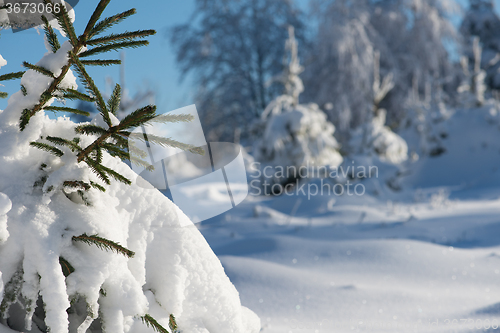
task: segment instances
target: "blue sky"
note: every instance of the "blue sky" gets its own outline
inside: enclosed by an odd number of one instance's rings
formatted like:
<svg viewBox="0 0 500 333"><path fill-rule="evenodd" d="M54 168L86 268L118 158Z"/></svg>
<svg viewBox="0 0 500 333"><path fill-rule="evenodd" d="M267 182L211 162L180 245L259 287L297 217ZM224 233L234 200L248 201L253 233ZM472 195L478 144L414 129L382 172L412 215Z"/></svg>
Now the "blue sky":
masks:
<svg viewBox="0 0 500 333"><path fill-rule="evenodd" d="M110 3L103 16L107 16L133 8L137 8L137 14L128 19L116 27L115 31L146 29L154 29L158 31L157 35L150 38L150 45L142 48L127 50L125 63L127 88L132 94L139 89L148 86L156 92L157 96L156 102L161 113L185 106L193 103L193 90L189 80L179 83L180 74L175 62L175 56L167 37L167 30L174 25L187 22L193 12L195 0L151 0L143 1L121 0L115 0ZM40 59L45 51L42 37L34 28L21 32L1 31L0 44L0 53L8 61L8 65L0 69L0 73L4 73L21 70L20 64L24 61L35 63ZM76 17L75 26L78 34L83 30L98 1L99 0L81 0L76 7ZM94 69L90 71L97 85L105 89L107 76L117 82L119 78L119 66ZM19 89L18 81L9 81L1 90L13 93ZM308 0L296 0L300 6L306 9ZM6 100L0 100L0 109L6 108ZM467 0L458 1L464 6Z"/></svg>
<svg viewBox="0 0 500 333"><path fill-rule="evenodd" d="M190 82L179 84L179 73L175 64L175 56L169 44L166 34L167 29L174 25L187 22L194 8L194 0L140 1L123 0L115 1L110 3L103 16L109 16L133 8L137 8L137 14L129 18L122 23L116 26L115 31L146 29L157 29L157 35L150 37L150 45L142 48L126 50L125 64L127 89L133 94L135 90L148 85L157 93L157 102L164 112L185 105L192 104ZM0 53L8 61L8 65L0 69L0 73L22 70L21 65L22 61L36 63L45 53L43 38L34 28L20 32L14 33L5 30L0 32ZM83 30L98 1L99 0L81 0L75 8L76 14L75 27L78 34ZM111 77L116 83L119 78L119 66L108 67L89 70L97 85L104 90L106 86L106 77ZM19 90L19 81L8 81L1 90L11 93ZM0 109L6 108L6 100L0 100ZM115 58L120 58L118 53Z"/></svg>

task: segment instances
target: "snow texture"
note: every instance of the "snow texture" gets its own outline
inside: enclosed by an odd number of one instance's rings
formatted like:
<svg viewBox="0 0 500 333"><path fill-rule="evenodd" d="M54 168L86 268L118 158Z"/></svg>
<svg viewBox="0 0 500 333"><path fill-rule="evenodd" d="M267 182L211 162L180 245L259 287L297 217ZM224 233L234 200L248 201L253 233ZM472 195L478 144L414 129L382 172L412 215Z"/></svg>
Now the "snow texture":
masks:
<svg viewBox="0 0 500 333"><path fill-rule="evenodd" d="M61 159L29 146L30 142L52 134L72 140L76 124L65 118L51 119L41 111L32 117L25 131L19 132L18 122L22 109L33 107L51 79L29 69L20 81L27 89L27 95L17 91L9 100L7 108L0 113L0 234L0 291L0 300L11 307L0 320L0 332L10 332L6 324L16 331L40 332L44 327L34 309L39 295L43 298L46 324L52 333L79 332L100 332L99 325L91 325L98 315L106 332L152 332L141 321L140 316L149 313L164 326L168 327L168 315L175 315L180 329L185 332L256 333L260 330L260 320L253 312L241 306L237 291L225 274L221 264L197 229L175 205L155 189L144 189L135 183L137 176L125 163L107 154L103 155L103 163L135 182L130 186L114 181L105 193L92 190L85 195L91 206L77 203L79 198L61 184L66 180L101 181L83 165L76 162L76 155L62 148L65 154ZM73 241L72 236L97 234L120 244L135 252L135 256L129 259L119 254L104 251L96 247ZM48 53L36 64L51 70L57 75L68 60L67 52L71 47L67 41L56 54ZM60 263L61 256L76 269L65 279ZM76 88L76 79L70 71L59 87ZM81 144L90 144L96 137L81 137ZM74 311L68 314L67 310L72 303ZM99 124L98 116L93 122ZM45 106L52 104L53 98Z"/></svg>
<svg viewBox="0 0 500 333"><path fill-rule="evenodd" d="M447 120L448 138L442 141L447 153L434 157L424 156L414 162L408 161L406 173L402 178L400 191L386 191L384 175L393 164L379 165L379 176L358 181L367 188L363 196L323 194L309 198L299 192L290 195L251 197L232 211L201 226L201 230L222 262L228 275L235 283L243 303L249 305L262 319L264 333L298 332L378 332L421 332L430 333L482 331L493 332L498 330L500 307L500 246L499 235L500 191L499 143L500 113L484 106L480 108L455 110ZM418 138L407 136L402 136L410 147L418 143ZM447 320L467 321L467 325L450 327ZM318 179L304 186L314 185L321 186ZM479 327L471 329L473 321Z"/></svg>

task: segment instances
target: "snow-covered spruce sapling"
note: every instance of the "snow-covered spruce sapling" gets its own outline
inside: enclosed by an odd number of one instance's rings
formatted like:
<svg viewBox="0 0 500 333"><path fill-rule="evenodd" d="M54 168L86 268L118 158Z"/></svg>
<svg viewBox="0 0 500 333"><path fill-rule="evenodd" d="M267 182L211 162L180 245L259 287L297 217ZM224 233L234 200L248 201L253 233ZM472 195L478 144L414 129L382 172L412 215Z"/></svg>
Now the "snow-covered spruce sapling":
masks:
<svg viewBox="0 0 500 333"><path fill-rule="evenodd" d="M298 43L295 37L293 26L289 26L289 37L285 42L286 55L283 62L284 67L282 73L273 79L283 84L284 90L283 95L276 97L266 108L262 113L260 121L255 124L256 132L260 130L262 134L256 141L254 149L255 159L267 167L275 167L274 177L269 179L272 183L284 185L295 182L302 177L296 173L285 176L277 176L283 168L293 167L297 170L302 166L330 167L334 168L342 163L342 157L338 151L339 146L334 136L335 126L327 120L327 116L315 103L299 104L299 97L305 88L299 75L303 70L298 57Z"/></svg>
<svg viewBox="0 0 500 333"><path fill-rule="evenodd" d="M44 196L50 196L60 189L72 201L91 205L85 194L92 190L106 191L105 185L111 185L111 179L131 185L131 180L103 164L103 155L107 154L125 160L150 167L142 158L146 155L134 146L129 146L128 141L131 137L160 145L178 148L202 155L203 149L170 139L151 135L140 137L131 132L132 129L153 122L168 122L189 121L193 119L188 115L157 115L155 106L151 105L138 109L119 121L115 116L120 104L121 88L117 83L109 100L105 102L100 91L86 70L86 66L106 66L120 63L120 60L86 60L87 57L124 48L133 48L149 44L143 38L155 34L155 30L142 30L98 37L102 33L117 23L135 13L134 9L100 20L101 15L111 0L100 0L82 35L77 37L71 19L65 7L61 7L61 11L54 14L60 27L69 40L61 44L48 19L42 16L46 41L55 56L65 56L66 61L60 68L48 68L52 65L48 61L46 67L39 63L35 65L24 62L24 67L48 78L46 88L40 92L36 103L22 110L19 122L19 131L30 131L29 122L39 111L69 112L80 114L87 114L83 111L69 107L50 106L54 99L64 100L69 99L95 102L99 115L90 123L82 123L74 128L75 134L73 140L56 135L41 137L38 141L30 142L31 146L51 153L56 158L77 164L84 163L89 170L95 174L100 181L91 181L88 177L79 180L69 173L66 177L64 166L57 169L59 173L56 180L51 181L52 170L44 162L40 167L44 175L34 184L34 188L41 188ZM38 290L33 290L29 298L23 291L23 265L21 260L18 271L5 286L0 311L1 318L7 318L10 307L16 303L22 304L26 310L25 325L27 330L31 330L32 320L36 323L39 330L47 332L52 330L49 324L35 314L36 311L44 311L39 301L43 301ZM85 233L71 238L73 242L80 242L130 257L134 256L134 252L109 239ZM74 69L85 86L87 94L78 92L75 87L68 87L65 79L72 74L70 67ZM98 317L98 313L92 313L91 306L87 304L87 318L78 328L78 332L85 332ZM169 332L148 314L139 315L144 323L159 332ZM63 273L66 278L75 271L71 263L61 255L59 261ZM22 77L26 72L17 72L0 76L0 81L8 80ZM80 295L69 295L72 301L68 313L82 301ZM169 324L171 332L178 332L175 318L171 314ZM21 85L22 94L28 97L30 87ZM102 288L99 293L106 294L106 290ZM51 0L43 0L47 4L52 4Z"/></svg>
<svg viewBox="0 0 500 333"><path fill-rule="evenodd" d="M483 105L485 101L486 83L485 85L486 74L485 70L481 69L482 49L480 42L479 37L475 36L472 39L472 52L474 57L472 66L469 65L469 58L465 56L461 57L460 61L465 79L457 89L458 92L463 94L462 98L462 102L468 106L474 107Z"/></svg>
<svg viewBox="0 0 500 333"><path fill-rule="evenodd" d="M368 112L368 120L353 132L350 142L351 151L358 155L370 156L375 153L382 159L391 163L396 164L403 162L407 159L407 145L404 140L385 125L386 121L386 110L380 107L380 104L388 94L394 87L393 75L390 73L381 80L380 73L380 53L377 51L373 51L373 72L372 95L371 112Z"/></svg>

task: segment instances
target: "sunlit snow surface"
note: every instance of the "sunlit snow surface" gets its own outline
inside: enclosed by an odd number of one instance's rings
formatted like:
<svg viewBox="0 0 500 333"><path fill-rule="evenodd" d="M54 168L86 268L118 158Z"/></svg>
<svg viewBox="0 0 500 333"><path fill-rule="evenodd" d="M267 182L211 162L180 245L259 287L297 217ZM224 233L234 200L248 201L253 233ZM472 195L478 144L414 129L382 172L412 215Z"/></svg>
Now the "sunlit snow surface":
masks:
<svg viewBox="0 0 500 333"><path fill-rule="evenodd" d="M498 116L487 108L456 112L446 125L448 137L443 141L448 152L435 158L424 157L403 167L409 173L401 179L401 192L373 191L384 187L385 179L381 168L379 179L365 180L366 194L362 196L315 196L308 200L307 196L250 197L241 205L226 214L202 223L200 229L222 262L226 272L240 293L242 304L254 310L261 318L264 332L274 333L293 332L453 332L500 331L500 171L500 130ZM403 133L411 150L415 141L409 133Z"/></svg>
<svg viewBox="0 0 500 333"><path fill-rule="evenodd" d="M70 140L75 137L75 124L63 116L54 121L42 112L32 116L25 131L19 132L19 118L23 109L33 107L49 84L51 79L30 69L21 78L27 93L18 92L10 97L7 108L0 113L0 301L10 302L2 291L9 289L9 281L22 281L19 287L10 288L10 295L14 295L17 288L27 304L34 304L40 295L44 300L44 323L55 333L76 332L79 325L78 332L100 332L100 327L87 329L98 315L106 332L149 332L153 330L142 323L140 317L150 313L163 326L168 326L169 314L175 314L181 332L258 333L260 326L259 318L250 310L241 306L238 293L225 274L221 264L195 226L183 212L156 189L140 187L136 181L137 175L123 162L104 153L102 163L131 180L130 186L115 181L106 187L106 192L90 191L85 194L90 206L79 203L72 192L76 191L63 186L65 180L100 181L68 148L61 148L65 154L59 158L29 146L31 142L54 135ZM33 311L25 311L15 303L5 317L0 319L0 333L8 332L6 324L18 332L40 332L38 323L33 320ZM135 252L134 258L130 258L84 244L75 244L72 238L83 234L97 235L117 242ZM69 42L65 42L56 53L48 52L38 63L58 75L68 60ZM76 88L76 77L69 71L59 88ZM76 304L68 313L70 299L77 296L85 298L82 312ZM61 268L60 256L69 262L74 269L66 278ZM80 142L84 146L91 144L98 137L82 136ZM93 122L99 124L99 114ZM54 102L54 97L45 104Z"/></svg>

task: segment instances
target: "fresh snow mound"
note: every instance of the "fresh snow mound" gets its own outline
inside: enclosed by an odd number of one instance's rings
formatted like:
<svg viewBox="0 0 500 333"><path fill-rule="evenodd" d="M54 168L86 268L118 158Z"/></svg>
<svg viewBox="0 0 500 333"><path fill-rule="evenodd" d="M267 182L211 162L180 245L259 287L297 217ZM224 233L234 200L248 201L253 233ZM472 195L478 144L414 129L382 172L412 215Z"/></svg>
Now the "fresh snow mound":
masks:
<svg viewBox="0 0 500 333"><path fill-rule="evenodd" d="M180 209L156 189L146 189L135 184L138 177L123 161L104 153L102 163L133 181L131 186L114 181L104 193L94 190L84 193L90 206L84 205L79 197L63 186L64 180L101 181L82 163L77 163L76 156L65 147L60 148L66 153L60 158L32 147L28 144L52 134L71 140L76 135L74 129L76 125L67 118L50 119L42 111L33 116L23 133L19 131L18 122L23 109L33 107L48 84L47 77L28 69L21 80L28 90L26 96L19 92L11 96L6 109L0 112L0 233L0 301L7 305L19 303L25 306L25 311L14 305L1 321L0 332L11 332L3 324L19 332L38 332L41 324L33 305L41 295L44 303L45 323L52 333L81 332L102 332L96 320L98 316L106 332L152 332L141 321L141 317L148 313L167 328L169 315L173 313L181 332L256 333L260 331L260 321L255 314L241 305L238 293L224 272L222 265L198 230ZM96 246L74 241L73 236L96 235L114 241L136 253L132 258L100 249ZM47 53L38 63L56 73L67 61L67 52L70 46L66 42L56 54ZM61 86L77 88L71 72ZM65 260L75 269L66 278L62 266ZM96 137L80 136L81 145L89 145Z"/></svg>
<svg viewBox="0 0 500 333"><path fill-rule="evenodd" d="M260 331L260 322L253 312L241 307L238 293L225 274L221 264L197 229L171 201L155 189L145 189L134 184L130 186L115 182L103 193L93 191L89 192L90 207L72 202L62 191L53 194L48 201L40 189L32 185L45 174L39 165L46 163L54 175L65 166L58 165L49 154L30 148L22 154L1 156L0 190L6 194L0 194L0 212L8 212L6 225L10 234L0 249L0 269L3 285L7 284L17 270L23 257L24 282L21 293L26 297L37 297L30 293L39 283L46 310L46 321L54 332L67 332L68 322L66 310L69 306L69 296L79 295L85 297L93 313L102 313L103 323L108 332L142 332L143 324L134 316L148 313L156 313L155 319L168 327L168 315L175 314L180 329L191 332L254 333ZM132 259L113 253L105 252L95 247L72 242L71 237L83 234L96 234L119 243L135 252ZM68 120L51 120L45 116L38 116L40 121L29 130L45 135L55 132L56 128L63 133L69 133L74 124ZM127 165L107 155L104 162L131 179L137 177ZM59 264L60 255L76 269L65 279ZM0 140L4 142L13 129L3 127ZM6 229L0 227L0 239L5 237ZM100 287L106 291L106 297L99 296ZM98 181L90 174L86 174L91 180ZM12 200L12 210L8 211L11 205L7 194Z"/></svg>
<svg viewBox="0 0 500 333"><path fill-rule="evenodd" d="M350 146L354 149L358 148L360 154L369 152L373 152L379 156L382 160L392 163L397 164L407 160L408 156L408 147L406 141L398 135L390 130L388 127L384 126L386 118L386 112L384 109L380 109L370 122L359 127L353 134L350 141Z"/></svg>

